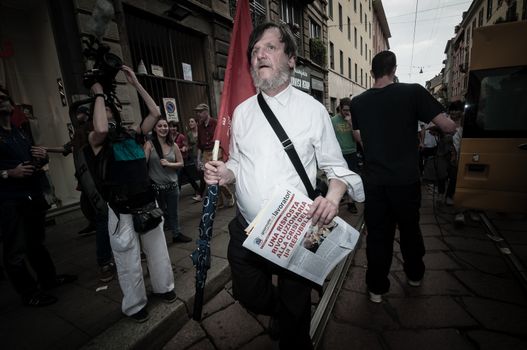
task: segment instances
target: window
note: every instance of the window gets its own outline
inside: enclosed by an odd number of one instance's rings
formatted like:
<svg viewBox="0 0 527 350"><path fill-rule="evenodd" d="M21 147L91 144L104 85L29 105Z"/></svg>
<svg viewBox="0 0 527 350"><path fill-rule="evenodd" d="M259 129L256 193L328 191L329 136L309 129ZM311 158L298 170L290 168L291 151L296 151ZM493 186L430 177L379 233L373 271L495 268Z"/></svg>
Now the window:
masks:
<svg viewBox="0 0 527 350"><path fill-rule="evenodd" d="M365 73L365 87L368 88L369 88L369 82L368 73Z"/></svg>
<svg viewBox="0 0 527 350"><path fill-rule="evenodd" d="M356 14L357 10L357 0L355 0L353 1L354 5L353 4L354 7L354 11Z"/></svg>
<svg viewBox="0 0 527 350"><path fill-rule="evenodd" d="M478 27L483 25L484 13L483 7L479 12L478 17Z"/></svg>
<svg viewBox="0 0 527 350"><path fill-rule="evenodd" d="M357 48L357 29L358 28L354 27L354 47Z"/></svg>
<svg viewBox="0 0 527 350"><path fill-rule="evenodd" d="M334 69L335 65L334 60L334 45L331 41L330 43L330 68L333 69Z"/></svg>
<svg viewBox="0 0 527 350"><path fill-rule="evenodd" d="M343 51L341 50L339 50L340 66L340 74L344 74L344 62Z"/></svg>
<svg viewBox="0 0 527 350"><path fill-rule="evenodd" d="M250 2L250 9L251 15L253 22L253 26L255 26L266 21L267 6L267 2L264 0L255 0ZM236 10L236 7L231 5L231 16L234 18ZM230 3L232 4L232 0Z"/></svg>
<svg viewBox="0 0 527 350"><path fill-rule="evenodd" d="M371 48L369 51L369 61L370 63L372 59L371 56Z"/></svg>
<svg viewBox="0 0 527 350"><path fill-rule="evenodd" d="M360 19L360 23L362 23L363 19L363 9L362 4L358 4L360 5L360 10L359 15Z"/></svg>
<svg viewBox="0 0 527 350"><path fill-rule="evenodd" d="M467 92L467 101L471 106L466 110L463 137L501 138L505 137L509 138L524 137L527 131L527 120L524 113L527 107L527 99L525 99L524 88L527 84L527 74L524 68L515 67L513 68L498 68L479 71L470 76L471 83Z"/></svg>
<svg viewBox="0 0 527 350"><path fill-rule="evenodd" d="M347 30L348 40L352 41L351 40L351 21L349 17L347 17Z"/></svg>
<svg viewBox="0 0 527 350"><path fill-rule="evenodd" d="M289 24L293 24L297 25L300 29L297 33L293 33L295 37L299 52L302 52L303 47L301 37L300 35L303 31L302 17L303 11L300 5L296 1L292 0L280 0L280 19L284 22Z"/></svg>
<svg viewBox="0 0 527 350"><path fill-rule="evenodd" d="M370 21L368 31L370 40L371 38L371 23Z"/></svg>
<svg viewBox="0 0 527 350"><path fill-rule="evenodd" d="M367 26L368 21L367 19L367 15L365 12L364 17L364 23L365 31L366 33L368 29Z"/></svg>
<svg viewBox="0 0 527 350"><path fill-rule="evenodd" d="M355 71L354 77L355 79L354 80L357 84L358 79L357 81L358 74L357 76L358 72L357 74L358 70L357 69L357 65L355 62L354 67L354 73Z"/></svg>
<svg viewBox="0 0 527 350"><path fill-rule="evenodd" d="M368 46L366 42L365 45L365 58L368 59Z"/></svg>
<svg viewBox="0 0 527 350"><path fill-rule="evenodd" d="M342 7L340 3L338 6L338 13L339 19L338 17L339 24L339 28L341 32L343 31L343 27L342 12Z"/></svg>
<svg viewBox="0 0 527 350"><path fill-rule="evenodd" d="M337 99L334 97L330 97L330 99L331 111L335 111L337 106Z"/></svg>
<svg viewBox="0 0 527 350"><path fill-rule="evenodd" d="M321 26L317 23L311 19L310 20L310 38L321 38Z"/></svg>
<svg viewBox="0 0 527 350"><path fill-rule="evenodd" d="M487 0L487 15L486 17L488 21L492 15L492 12L493 0Z"/></svg>
<svg viewBox="0 0 527 350"><path fill-rule="evenodd" d="M333 0L328 0L328 14L331 19L333 19Z"/></svg>
<svg viewBox="0 0 527 350"><path fill-rule="evenodd" d="M351 58L348 58L348 78L351 79L352 77L352 65Z"/></svg>
<svg viewBox="0 0 527 350"><path fill-rule="evenodd" d="M361 67L360 72L360 81L361 81L360 85L363 86L363 70Z"/></svg>
<svg viewBox="0 0 527 350"><path fill-rule="evenodd" d="M362 57L363 53L363 39L361 35L360 37L360 54Z"/></svg>

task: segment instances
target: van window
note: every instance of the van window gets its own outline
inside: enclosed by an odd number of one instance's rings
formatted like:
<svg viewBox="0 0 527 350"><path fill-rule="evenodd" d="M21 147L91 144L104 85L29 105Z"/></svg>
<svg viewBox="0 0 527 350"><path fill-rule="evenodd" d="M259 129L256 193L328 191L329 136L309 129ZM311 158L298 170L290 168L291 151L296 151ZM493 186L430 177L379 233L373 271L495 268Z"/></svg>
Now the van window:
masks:
<svg viewBox="0 0 527 350"><path fill-rule="evenodd" d="M519 68L508 68L494 69L472 72L469 81L465 113L464 137L527 137L527 68L521 67Z"/></svg>

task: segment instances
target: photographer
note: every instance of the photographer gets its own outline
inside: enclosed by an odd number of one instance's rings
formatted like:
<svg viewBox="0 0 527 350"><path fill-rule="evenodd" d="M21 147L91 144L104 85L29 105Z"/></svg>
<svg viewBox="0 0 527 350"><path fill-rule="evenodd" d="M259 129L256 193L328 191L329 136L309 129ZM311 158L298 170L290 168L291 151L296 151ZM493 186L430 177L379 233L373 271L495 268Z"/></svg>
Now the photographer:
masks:
<svg viewBox="0 0 527 350"><path fill-rule="evenodd" d="M19 129L14 126L11 119L14 111L14 103L8 95L6 90L0 87L0 229L3 239L3 256L6 272L15 289L22 299L24 305L35 307L49 305L56 302L57 298L42 291L76 280L76 276L68 275L57 275L54 264L44 244L45 234L45 215L49 206L44 196L42 185L45 175L42 168L48 161L46 150L41 147L32 146L28 137ZM26 259L38 278L36 282L26 265Z"/></svg>
<svg viewBox="0 0 527 350"><path fill-rule="evenodd" d="M139 209L155 204L155 198L149 187L148 171L142 144L144 135L151 131L160 116L160 112L154 101L139 82L134 72L128 66L121 66L129 84L134 86L148 108L149 114L138 127L126 129L122 126L119 112L112 101L106 101L107 97L104 93L103 86L96 76L91 88L94 98L93 119L94 129L89 135L89 142L95 155L96 163L96 177L101 189L101 193L110 206L108 228L120 285L123 293L122 309L123 313L138 322L144 322L149 318L146 309L147 300L140 255L141 247L146 255L154 295L161 297L165 302L172 302L176 300L173 274L160 216L156 226L144 232L138 232L137 221ZM109 120L115 120L115 127L109 128Z"/></svg>

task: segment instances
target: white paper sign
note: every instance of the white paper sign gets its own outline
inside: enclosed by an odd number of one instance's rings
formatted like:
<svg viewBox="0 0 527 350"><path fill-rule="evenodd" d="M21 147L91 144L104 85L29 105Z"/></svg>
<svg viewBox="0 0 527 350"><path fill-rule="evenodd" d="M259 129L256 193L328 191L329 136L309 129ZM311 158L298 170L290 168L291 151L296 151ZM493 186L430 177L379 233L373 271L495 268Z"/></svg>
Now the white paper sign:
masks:
<svg viewBox="0 0 527 350"><path fill-rule="evenodd" d="M163 98L163 104L167 121L172 121L179 122L179 120L176 106L176 102L174 98Z"/></svg>
<svg viewBox="0 0 527 350"><path fill-rule="evenodd" d="M182 67L184 80L192 81L193 80L192 75L192 68L190 64L184 63L182 61Z"/></svg>
<svg viewBox="0 0 527 350"><path fill-rule="evenodd" d="M164 77L163 70L163 68L161 66L152 64L151 67L152 74L156 76L163 77Z"/></svg>

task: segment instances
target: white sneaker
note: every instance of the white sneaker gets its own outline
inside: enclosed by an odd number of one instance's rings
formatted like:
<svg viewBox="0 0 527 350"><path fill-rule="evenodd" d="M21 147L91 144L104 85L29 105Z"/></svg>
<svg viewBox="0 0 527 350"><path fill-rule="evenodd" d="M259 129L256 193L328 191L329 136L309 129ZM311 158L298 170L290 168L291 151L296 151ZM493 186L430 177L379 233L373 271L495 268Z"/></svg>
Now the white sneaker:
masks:
<svg viewBox="0 0 527 350"><path fill-rule="evenodd" d="M474 222L480 222L481 220L479 213L475 211L471 210L470 212L469 210L469 215L471 220Z"/></svg>
<svg viewBox="0 0 527 350"><path fill-rule="evenodd" d="M407 281L409 285L413 287L417 287L421 286L421 284L422 280L418 280L416 281L408 279Z"/></svg>
<svg viewBox="0 0 527 350"><path fill-rule="evenodd" d="M370 292L369 293L369 300L374 303L378 303L377 304L382 302L382 296L381 294L377 294Z"/></svg>
<svg viewBox="0 0 527 350"><path fill-rule="evenodd" d="M460 225L464 225L465 223L465 216L463 212L456 214L454 219L454 223Z"/></svg>

